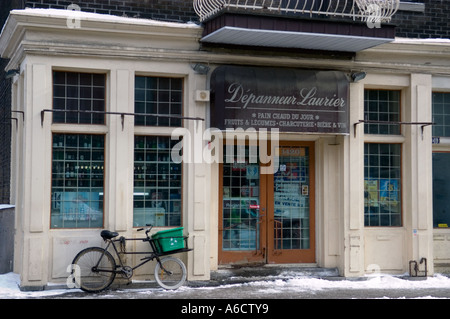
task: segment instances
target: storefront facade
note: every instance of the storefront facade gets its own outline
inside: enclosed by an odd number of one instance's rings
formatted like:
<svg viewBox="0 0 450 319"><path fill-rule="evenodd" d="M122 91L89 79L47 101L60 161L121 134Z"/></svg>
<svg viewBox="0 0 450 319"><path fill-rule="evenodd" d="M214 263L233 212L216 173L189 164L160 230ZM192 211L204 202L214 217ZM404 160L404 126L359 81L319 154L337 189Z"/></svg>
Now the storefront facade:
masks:
<svg viewBox="0 0 450 319"><path fill-rule="evenodd" d="M433 221L433 172L448 152L443 121L441 131L431 124L444 119L450 85L449 44L445 42L407 41L397 40L344 57L331 54L294 55L284 51L271 55L248 49L230 52L205 45L203 27L195 24L171 23L89 14L79 15L80 28L67 28L74 16L64 10L24 10L12 12L0 39L1 55L11 59L8 68L20 70L13 80L13 109L24 113L13 132L12 150L13 202L16 206L15 271L21 274L21 286L25 289L39 289L51 282L64 282L68 275L67 269L76 253L84 247L102 245L99 234L102 229L117 231L128 237L140 237L137 228L150 223L158 229L183 226L193 252L182 255L188 269L188 280L208 280L211 272L224 265L290 264L337 268L343 277L357 277L376 271L395 274L409 273L411 261L416 261L422 272L424 257L427 261L427 276L450 261L447 219ZM151 266L135 275L142 279L151 279ZM137 243L128 250L141 249L145 243Z"/></svg>
<svg viewBox="0 0 450 319"><path fill-rule="evenodd" d="M432 184L428 169L431 162L431 110L422 110L418 105L429 104L433 76L420 74L368 74L363 81L350 83L345 77L323 78L318 83L341 88L328 95L319 93L324 87L314 82L324 71L300 71L310 82L301 84L291 77L299 95L282 100L283 90L273 93L275 85L268 87L258 86L259 91L271 96L253 94L251 89L241 89L249 95L238 102L259 101L261 103L243 105L252 112L236 122L245 125L246 119L255 124L262 123L267 127L278 124L278 135L267 140L272 141L270 154L277 156L273 173L267 168L268 162L259 163L259 180L253 178L251 158L239 158L219 166L218 264L237 263L293 263L316 264L322 267L337 267L343 276L359 276L376 271L402 274L408 271L409 261L433 260L432 201L430 197ZM236 102L237 86L226 86L225 101ZM270 77L279 79L277 72L266 66L263 71ZM298 120L293 120L299 105L304 106ZM266 107L268 99L285 105ZM433 265L427 264L427 274L433 273ZM294 111L285 104L295 104ZM252 67L245 67L248 73L252 73ZM335 117L327 118L327 111ZM294 125L296 132L289 132ZM229 118L223 122L233 123Z"/></svg>

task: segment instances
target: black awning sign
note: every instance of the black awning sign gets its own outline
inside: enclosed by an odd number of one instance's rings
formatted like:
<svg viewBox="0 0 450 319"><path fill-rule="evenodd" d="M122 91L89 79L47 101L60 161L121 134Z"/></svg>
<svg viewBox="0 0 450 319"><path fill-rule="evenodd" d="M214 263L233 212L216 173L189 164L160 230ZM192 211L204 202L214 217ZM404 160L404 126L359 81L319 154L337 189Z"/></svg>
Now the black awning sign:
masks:
<svg viewBox="0 0 450 319"><path fill-rule="evenodd" d="M211 126L222 130L242 128L267 129L276 128L283 132L298 132L344 134L349 134L349 81L344 73L335 71L319 71L288 69L230 66L222 66L215 70L211 77L212 101Z"/></svg>

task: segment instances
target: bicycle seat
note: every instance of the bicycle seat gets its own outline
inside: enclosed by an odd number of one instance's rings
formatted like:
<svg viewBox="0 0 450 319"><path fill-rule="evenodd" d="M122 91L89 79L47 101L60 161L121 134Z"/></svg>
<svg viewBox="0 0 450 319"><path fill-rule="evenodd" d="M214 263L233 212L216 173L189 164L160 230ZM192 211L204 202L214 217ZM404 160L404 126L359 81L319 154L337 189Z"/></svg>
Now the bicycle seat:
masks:
<svg viewBox="0 0 450 319"><path fill-rule="evenodd" d="M101 236L104 240L109 239L111 239L118 236L119 234L116 232L112 232L108 230L103 230L100 235L101 235Z"/></svg>

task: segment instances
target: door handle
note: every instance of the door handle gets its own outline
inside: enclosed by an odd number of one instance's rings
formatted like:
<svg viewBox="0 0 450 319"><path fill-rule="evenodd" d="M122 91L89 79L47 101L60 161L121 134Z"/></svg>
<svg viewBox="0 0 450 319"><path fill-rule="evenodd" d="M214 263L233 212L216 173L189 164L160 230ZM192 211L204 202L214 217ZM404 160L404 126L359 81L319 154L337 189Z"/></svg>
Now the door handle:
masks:
<svg viewBox="0 0 450 319"><path fill-rule="evenodd" d="M262 223L262 218L266 216L267 215L258 215L258 219L257 223L260 223L258 224Z"/></svg>

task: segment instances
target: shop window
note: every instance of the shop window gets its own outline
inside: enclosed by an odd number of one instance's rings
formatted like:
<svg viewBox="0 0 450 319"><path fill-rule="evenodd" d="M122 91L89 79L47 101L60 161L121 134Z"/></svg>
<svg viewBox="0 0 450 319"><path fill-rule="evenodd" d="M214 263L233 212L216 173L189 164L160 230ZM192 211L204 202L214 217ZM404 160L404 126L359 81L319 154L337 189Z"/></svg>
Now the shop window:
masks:
<svg viewBox="0 0 450 319"><path fill-rule="evenodd" d="M103 228L104 171L104 135L65 134L53 134L51 210L51 228Z"/></svg>
<svg viewBox="0 0 450 319"><path fill-rule="evenodd" d="M399 135L401 131L400 129L400 125L391 123L394 122L400 122L400 91L384 90L365 90L364 103L364 120L368 121L385 122L383 123L366 123L364 129L366 134L376 134L395 135Z"/></svg>
<svg viewBox="0 0 450 319"><path fill-rule="evenodd" d="M53 74L53 110L62 110L53 113L53 123L86 124L105 124L105 117L104 113L105 109L105 74L67 72L55 71Z"/></svg>
<svg viewBox="0 0 450 319"><path fill-rule="evenodd" d="M183 80L179 78L151 77L143 76L136 76L135 81L135 113L140 114L146 114L141 116L135 115L135 125L142 126L155 126L180 127L182 124L181 115L182 117L183 85Z"/></svg>
<svg viewBox="0 0 450 319"><path fill-rule="evenodd" d="M401 226L401 151L401 144L388 144L366 143L364 157L365 164L364 183L365 206L364 215L365 226Z"/></svg>
<svg viewBox="0 0 450 319"><path fill-rule="evenodd" d="M182 198L182 164L172 161L171 154L172 149L178 141L174 141L170 137L144 136L135 136L134 167L134 187L133 200L134 206L133 223L134 227L144 226L148 224L156 226L181 226Z"/></svg>
<svg viewBox="0 0 450 319"><path fill-rule="evenodd" d="M448 196L450 189L450 153L433 153L433 226L437 228L448 228L450 225L450 200Z"/></svg>
<svg viewBox="0 0 450 319"><path fill-rule="evenodd" d="M434 92L432 101L433 123L435 123L433 126L433 136L440 137L450 137L450 93L442 93Z"/></svg>

